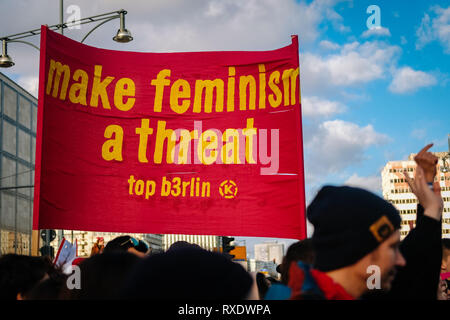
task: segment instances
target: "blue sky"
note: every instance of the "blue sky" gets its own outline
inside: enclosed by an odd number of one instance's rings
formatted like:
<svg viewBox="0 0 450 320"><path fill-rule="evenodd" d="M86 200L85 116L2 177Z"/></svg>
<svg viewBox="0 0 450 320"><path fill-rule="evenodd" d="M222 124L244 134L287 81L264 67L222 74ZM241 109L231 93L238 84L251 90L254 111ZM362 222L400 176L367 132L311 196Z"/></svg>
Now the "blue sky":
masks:
<svg viewBox="0 0 450 320"><path fill-rule="evenodd" d="M435 143L434 151L445 151L447 147L447 135L450 131L449 121L450 111L448 83L450 66L450 35L448 30L450 21L450 10L444 1L417 1L413 2L399 1L341 1L334 6L335 13L341 18L324 20L319 26L321 34L315 41L304 45L305 52L301 61L301 67L309 69L308 62L323 63L321 70L332 74L336 72L334 85L322 84L316 87L307 83L308 77L302 77L302 96L314 95L318 98L346 105L345 111L326 115L331 119L337 119L360 126L354 131L362 133L360 129L370 125L374 131L370 133L375 139L368 139L358 150L363 159L356 159L352 164L339 167L339 171L329 173L325 181L338 183L347 181L346 176L353 173L359 177L379 175L380 168L389 160L400 160L429 142ZM370 4L378 4L380 11L382 32L369 34L366 22L370 15L365 11ZM349 69L347 73L336 71L337 67L331 64L333 60L351 64L361 62L361 68ZM324 118L310 122L305 118L305 126L319 124ZM355 78L345 80L351 73L355 73ZM374 65L382 70L370 70ZM345 78L339 84L338 76ZM370 50L363 50L363 46L370 47ZM375 191L380 190L379 186L371 189ZM306 75L316 76L313 71ZM421 36L420 30L426 30ZM380 50L380 57L375 53Z"/></svg>
<svg viewBox="0 0 450 320"><path fill-rule="evenodd" d="M422 1L388 0L380 1L322 0L306 1L284 0L275 1L209 0L138 1L126 2L116 0L65 1L65 6L77 5L83 17L124 8L128 11L127 26L133 34L135 41L125 45L110 41L118 26L112 22L101 27L88 38L87 44L115 50L166 52L216 50L269 50L288 45L292 34L299 34L306 187L307 203L311 200L320 187L327 183L358 185L381 194L381 169L389 160L401 160L432 141L435 145L430 151L447 151L447 136L450 132L450 6L448 1L438 0ZM58 2L49 0L35 1L4 0L1 4L9 9L0 11L1 36L36 28L41 24L54 24L58 22ZM37 93L38 55L37 50L18 44L10 44L9 53L16 61L16 67L0 70L33 93ZM369 30L366 23L370 15L366 11L371 4L380 8L381 28ZM81 30L67 30L64 34L78 41L91 29L84 25ZM255 243L271 239L239 238L245 240L251 254ZM293 241L279 240L288 245Z"/></svg>

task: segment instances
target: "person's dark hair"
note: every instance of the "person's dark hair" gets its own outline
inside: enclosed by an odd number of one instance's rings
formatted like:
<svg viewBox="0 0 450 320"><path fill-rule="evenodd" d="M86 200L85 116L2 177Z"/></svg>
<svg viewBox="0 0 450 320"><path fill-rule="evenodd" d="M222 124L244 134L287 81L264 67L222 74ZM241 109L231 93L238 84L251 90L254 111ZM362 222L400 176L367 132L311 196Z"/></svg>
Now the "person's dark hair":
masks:
<svg viewBox="0 0 450 320"><path fill-rule="evenodd" d="M176 241L169 247L168 251L175 250L182 248L194 248L201 249L201 247L199 245L187 242L188 241Z"/></svg>
<svg viewBox="0 0 450 320"><path fill-rule="evenodd" d="M186 299L195 300L200 299L204 300L219 299L243 299L248 296L253 282L252 278L242 266L231 261L221 254L194 247L186 247L169 250L165 253L155 254L141 260L129 278L122 294L122 298L135 299Z"/></svg>
<svg viewBox="0 0 450 320"><path fill-rule="evenodd" d="M139 240L139 241L138 245L134 248L138 251L146 254L149 250L150 249L147 243L142 240Z"/></svg>
<svg viewBox="0 0 450 320"><path fill-rule="evenodd" d="M38 283L47 275L52 274L55 270L51 262L48 257L37 257L14 254L6 254L0 258L0 300L16 300L18 293L23 297Z"/></svg>
<svg viewBox="0 0 450 320"><path fill-rule="evenodd" d="M25 296L25 300L57 300L62 298L62 293L66 286L67 276L61 272L59 272L51 275L50 277L34 286Z"/></svg>
<svg viewBox="0 0 450 320"><path fill-rule="evenodd" d="M132 237L128 235L124 235L126 236L120 236L115 238L107 243L103 251L103 253L108 253L120 251L118 252L125 252L130 248L135 247L135 246L132 240Z"/></svg>
<svg viewBox="0 0 450 320"><path fill-rule="evenodd" d="M290 245L283 259L282 263L279 267L277 271L281 274L281 282L287 285L289 279L288 275L289 273L289 269L291 262L296 261L301 261L312 265L314 262L314 252L312 244L312 240L308 238L294 243Z"/></svg>
<svg viewBox="0 0 450 320"><path fill-rule="evenodd" d="M270 286L269 283L269 281L263 273L259 272L257 272L256 275L256 280L258 291L259 296L260 300L263 300Z"/></svg>
<svg viewBox="0 0 450 320"><path fill-rule="evenodd" d="M79 270L81 278L80 289L75 289L69 290L69 298L75 300L90 300L113 299L118 299L120 290L121 290L125 279L129 274L139 259L136 255L126 252L104 252L103 254L95 255L81 262L79 266Z"/></svg>
<svg viewBox="0 0 450 320"><path fill-rule="evenodd" d="M450 238L443 238L442 241L442 245L444 249L450 250Z"/></svg>

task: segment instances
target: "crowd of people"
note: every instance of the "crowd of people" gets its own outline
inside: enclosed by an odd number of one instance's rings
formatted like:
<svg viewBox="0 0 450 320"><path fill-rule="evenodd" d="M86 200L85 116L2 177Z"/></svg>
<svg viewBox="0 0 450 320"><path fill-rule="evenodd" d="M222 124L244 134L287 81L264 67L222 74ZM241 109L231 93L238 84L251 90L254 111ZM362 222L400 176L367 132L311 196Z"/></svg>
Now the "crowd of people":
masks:
<svg viewBox="0 0 450 320"><path fill-rule="evenodd" d="M429 144L414 157L417 164L415 176L411 177L405 172L405 178L418 200L416 225L401 242L400 235L401 218L399 212L389 202L366 190L347 186L324 186L309 205L307 209L307 219L315 226L312 237L293 244L289 247L283 261L277 268L281 278L267 277L260 273L252 274L223 254L205 250L197 245L181 241L175 243L165 252L152 253L147 244L130 236L120 236L105 244L102 238L98 238L89 258L78 259L71 274L64 273L49 258L9 254L0 257L0 300L87 300L110 299L239 300L357 300L385 300L404 299L449 300L450 262L450 239L442 239L441 230L443 206L439 183L435 181L437 158L429 151Z"/></svg>

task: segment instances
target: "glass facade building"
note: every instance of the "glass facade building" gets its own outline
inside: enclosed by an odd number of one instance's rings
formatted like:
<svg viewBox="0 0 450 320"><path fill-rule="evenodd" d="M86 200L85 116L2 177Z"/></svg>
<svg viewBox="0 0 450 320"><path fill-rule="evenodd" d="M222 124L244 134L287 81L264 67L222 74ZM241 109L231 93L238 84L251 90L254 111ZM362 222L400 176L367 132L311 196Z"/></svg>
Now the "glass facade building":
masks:
<svg viewBox="0 0 450 320"><path fill-rule="evenodd" d="M10 253L31 254L31 239L33 200L34 173L37 117L37 99L6 76L0 73L0 201L0 254Z"/></svg>

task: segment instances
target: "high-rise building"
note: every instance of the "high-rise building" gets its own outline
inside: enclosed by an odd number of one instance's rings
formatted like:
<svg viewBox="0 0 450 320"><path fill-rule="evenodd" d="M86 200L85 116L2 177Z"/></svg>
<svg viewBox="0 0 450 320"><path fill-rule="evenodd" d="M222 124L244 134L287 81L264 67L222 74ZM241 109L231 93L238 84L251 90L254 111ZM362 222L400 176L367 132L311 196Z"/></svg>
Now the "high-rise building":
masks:
<svg viewBox="0 0 450 320"><path fill-rule="evenodd" d="M193 235L171 234L165 234L163 242L165 252L174 242L180 241L184 241L198 245L206 250L215 251L220 247L220 237L216 236L208 235Z"/></svg>
<svg viewBox="0 0 450 320"><path fill-rule="evenodd" d="M0 255L8 253L31 254L31 241L33 194L36 136L37 112L37 99L12 80L0 73Z"/></svg>
<svg viewBox="0 0 450 320"><path fill-rule="evenodd" d="M164 238L162 234L144 234L144 236L143 240L147 242L154 253L163 251L163 242Z"/></svg>
<svg viewBox="0 0 450 320"><path fill-rule="evenodd" d="M282 261L284 254L284 245L283 243L271 242L266 242L268 243L256 244L254 246L255 256L255 260L258 261L268 262L271 261L275 262L276 264L280 264Z"/></svg>
<svg viewBox="0 0 450 320"><path fill-rule="evenodd" d="M247 271L252 272L259 272L265 274L266 276L270 276L275 278L279 277L279 275L276 269L278 264L272 261L262 261L254 259L249 259L247 266Z"/></svg>
<svg viewBox="0 0 450 320"><path fill-rule="evenodd" d="M404 177L402 172L406 171L410 177L414 177L416 165L414 158L415 154L411 154L406 161L389 161L382 170L382 187L383 197L394 205L399 211L402 218L401 227L401 239L403 239L415 225L417 211L417 198L411 191ZM444 201L444 206L442 220L442 236L445 238L450 238L450 172L444 172L447 170L440 170L445 167L443 161L443 157L448 153L444 152L432 153L438 157L437 174L435 179L439 182L441 189L441 195Z"/></svg>

